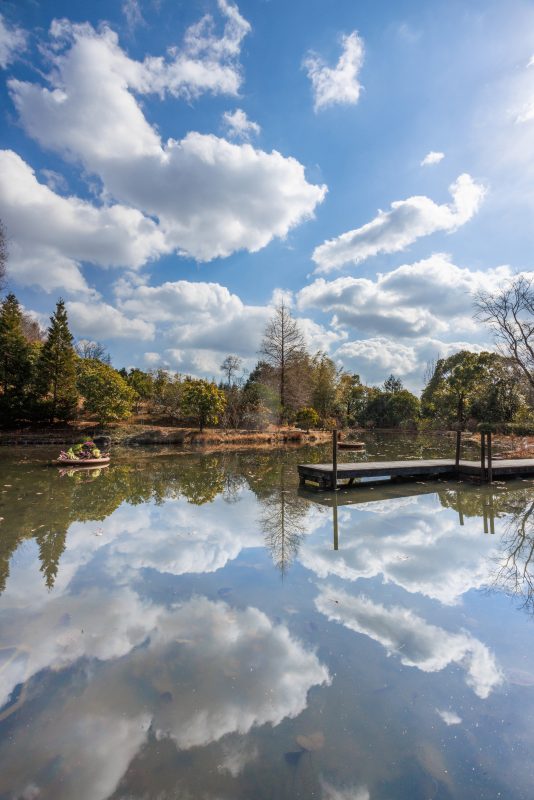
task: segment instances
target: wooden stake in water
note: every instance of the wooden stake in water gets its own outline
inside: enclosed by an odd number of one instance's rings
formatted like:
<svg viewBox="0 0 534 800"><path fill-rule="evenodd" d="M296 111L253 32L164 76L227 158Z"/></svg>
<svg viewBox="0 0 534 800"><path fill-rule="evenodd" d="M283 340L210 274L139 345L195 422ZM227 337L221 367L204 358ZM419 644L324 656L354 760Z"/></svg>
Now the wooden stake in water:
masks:
<svg viewBox="0 0 534 800"><path fill-rule="evenodd" d="M334 539L333 544L334 550L338 551L338 518L337 499L337 495L335 495L333 505L333 521Z"/></svg>
<svg viewBox="0 0 534 800"><path fill-rule="evenodd" d="M481 481L485 480L485 438L486 434L483 432L481 432Z"/></svg>
<svg viewBox="0 0 534 800"><path fill-rule="evenodd" d="M488 464L488 469L487 478L489 483L492 484L492 436L491 432L488 432L487 437Z"/></svg>
<svg viewBox="0 0 534 800"><path fill-rule="evenodd" d="M461 430L459 426L456 433L456 448L455 461L456 467L458 470L459 466L461 449Z"/></svg>
<svg viewBox="0 0 534 800"><path fill-rule="evenodd" d="M337 429L334 429L332 433L332 465L333 469L332 476L332 489L337 492L337 452L338 438Z"/></svg>

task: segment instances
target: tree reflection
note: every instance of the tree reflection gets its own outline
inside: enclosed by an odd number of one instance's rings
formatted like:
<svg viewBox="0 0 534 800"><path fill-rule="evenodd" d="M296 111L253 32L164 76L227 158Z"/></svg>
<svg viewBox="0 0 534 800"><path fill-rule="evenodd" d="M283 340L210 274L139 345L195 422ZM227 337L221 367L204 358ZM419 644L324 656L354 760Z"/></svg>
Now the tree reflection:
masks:
<svg viewBox="0 0 534 800"><path fill-rule="evenodd" d="M506 520L501 540L501 551L502 555L499 559L494 581L494 586L504 591L509 595L520 600L521 607L530 613L534 613L534 575L533 571L534 557L534 489L530 488L528 501L510 511L510 515Z"/></svg>
<svg viewBox="0 0 534 800"><path fill-rule="evenodd" d="M310 505L297 494L294 485L290 485L287 474L288 466L283 463L277 471L276 479L268 494L260 499L261 509L260 524L265 536L265 544L270 551L275 565L280 571L283 577L298 553L301 541L306 529L305 524L306 515ZM294 478L293 469L290 476Z"/></svg>

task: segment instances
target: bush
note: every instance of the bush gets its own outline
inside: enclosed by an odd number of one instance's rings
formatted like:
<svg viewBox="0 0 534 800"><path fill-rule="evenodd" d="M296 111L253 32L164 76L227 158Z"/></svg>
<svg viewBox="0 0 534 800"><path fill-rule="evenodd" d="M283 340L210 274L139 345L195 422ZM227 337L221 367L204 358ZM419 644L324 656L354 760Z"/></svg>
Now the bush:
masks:
<svg viewBox="0 0 534 800"><path fill-rule="evenodd" d="M303 407L296 414L296 426L309 432L310 428L316 428L319 423L319 413L312 407Z"/></svg>
<svg viewBox="0 0 534 800"><path fill-rule="evenodd" d="M502 432L506 434L512 435L525 436L534 435L534 420L529 422L530 421L515 422L507 423L502 426Z"/></svg>

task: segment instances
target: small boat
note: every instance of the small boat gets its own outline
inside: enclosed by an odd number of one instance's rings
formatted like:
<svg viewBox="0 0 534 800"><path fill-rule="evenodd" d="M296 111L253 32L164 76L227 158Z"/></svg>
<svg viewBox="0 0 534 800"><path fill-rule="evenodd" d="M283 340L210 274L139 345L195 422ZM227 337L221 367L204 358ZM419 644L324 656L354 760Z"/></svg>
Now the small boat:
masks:
<svg viewBox="0 0 534 800"><path fill-rule="evenodd" d="M55 465L69 468L84 467L91 467L105 465L109 464L110 460L110 456L105 456L107 457L88 459L80 459L76 460L72 459L57 459L52 462Z"/></svg>
<svg viewBox="0 0 534 800"><path fill-rule="evenodd" d="M350 441L343 441L338 443L338 448L342 449L357 450L365 449L365 442L357 441L352 442Z"/></svg>

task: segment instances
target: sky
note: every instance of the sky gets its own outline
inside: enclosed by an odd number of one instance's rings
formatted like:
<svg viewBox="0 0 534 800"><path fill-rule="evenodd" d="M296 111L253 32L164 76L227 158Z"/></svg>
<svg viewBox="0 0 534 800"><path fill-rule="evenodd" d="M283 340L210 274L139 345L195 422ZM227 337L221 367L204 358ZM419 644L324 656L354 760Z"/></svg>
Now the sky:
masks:
<svg viewBox="0 0 534 800"><path fill-rule="evenodd" d="M421 388L428 363L463 348L476 351L493 346L490 332L473 320L473 294L480 290L495 291L516 273L532 273L534 254L534 3L517 0L418 0L247 0L93 0L4 0L0 5L0 215L7 233L9 286L27 310L45 325L58 297L65 298L74 337L104 343L116 366L168 369L219 380L224 356L236 353L249 371L258 359L263 331L275 305L284 298L299 321L311 351L322 350L366 382L380 384L392 372L414 391Z"/></svg>

